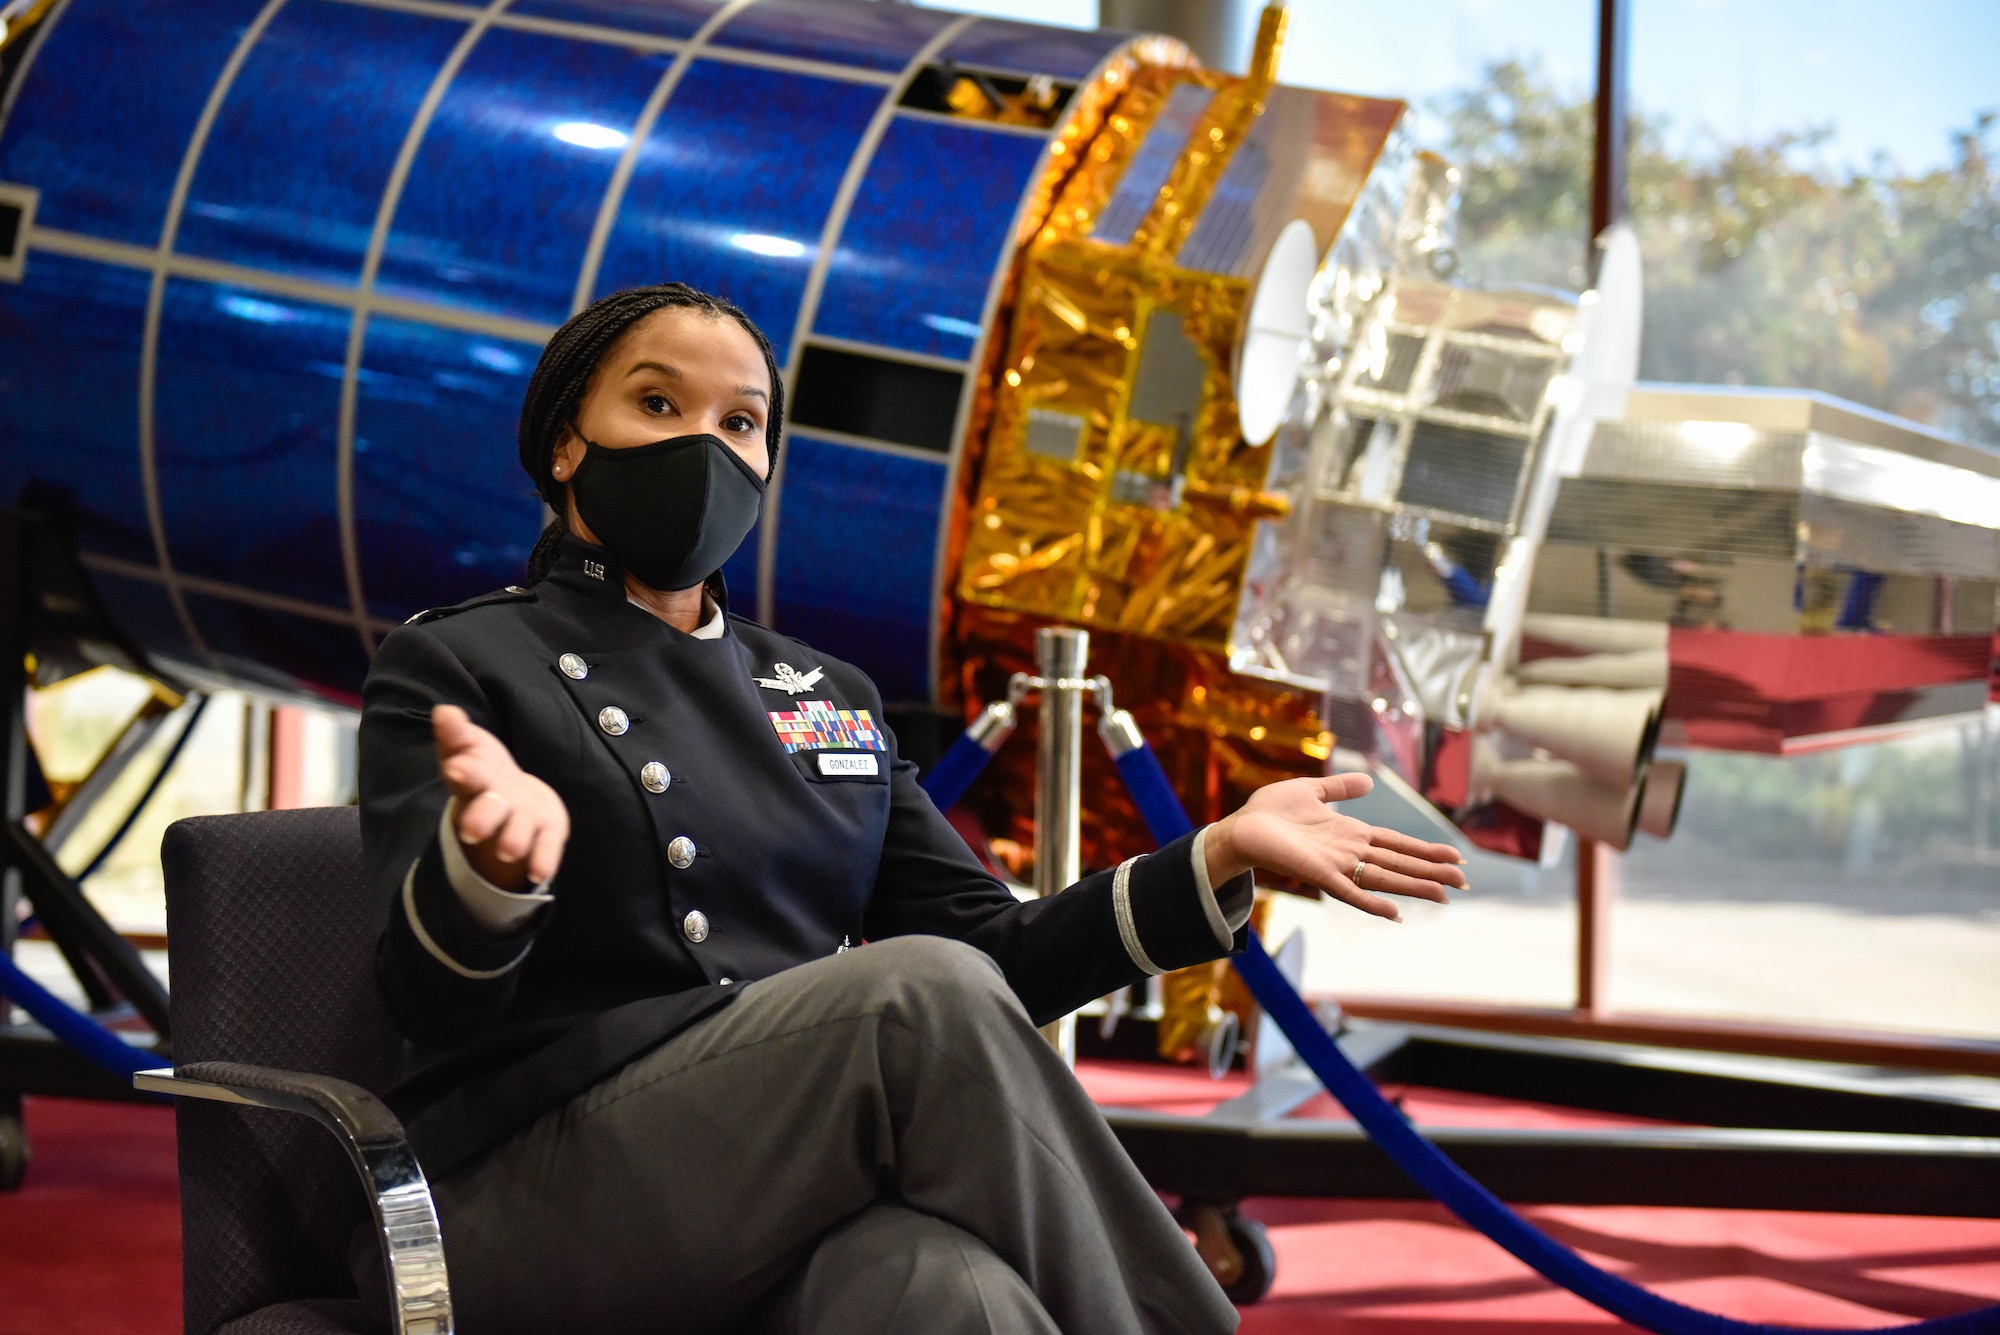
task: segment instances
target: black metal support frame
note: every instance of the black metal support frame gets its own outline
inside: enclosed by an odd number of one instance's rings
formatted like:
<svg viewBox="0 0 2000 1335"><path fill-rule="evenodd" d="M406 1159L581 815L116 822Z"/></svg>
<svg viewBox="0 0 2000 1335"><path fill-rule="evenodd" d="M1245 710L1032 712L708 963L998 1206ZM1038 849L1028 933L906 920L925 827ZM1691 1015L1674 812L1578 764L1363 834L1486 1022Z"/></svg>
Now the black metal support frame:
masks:
<svg viewBox="0 0 2000 1335"><path fill-rule="evenodd" d="M27 825L31 760L25 708L30 654L50 652L49 638L62 638L63 627L50 626L51 620L103 620L92 599L78 600L74 585L88 586L63 524L33 511L0 510L0 949L11 954L23 898L82 985L92 1011L104 1011L127 1005L155 1031L155 1047L165 1059L170 1028L168 993L134 949L101 915ZM14 1123L0 1137L19 1141L19 1097L26 1093L130 1100L140 1097L124 1079L97 1067L32 1023L8 1025L0 1012L0 1120ZM17 1185L19 1156L11 1156L14 1171L0 1162L0 1190ZM124 649L114 631L97 642ZM58 600L67 616L49 616L51 599Z"/></svg>
<svg viewBox="0 0 2000 1335"><path fill-rule="evenodd" d="M1830 1064L1351 1021L1339 1040L1345 1053L1376 1078L1686 1124L1604 1129L1439 1128L1426 1134L1467 1171L1506 1200L1542 1204L1611 1204L2000 1217L2000 1079L1928 1076ZM1350 1121L1288 1117L1320 1089L1309 1073L1291 1065L1265 1075L1252 1089L1200 1119L1109 1108L1106 1117L1149 1181L1163 1191L1202 1201L1233 1201L1255 1195L1422 1199L1424 1194Z"/></svg>

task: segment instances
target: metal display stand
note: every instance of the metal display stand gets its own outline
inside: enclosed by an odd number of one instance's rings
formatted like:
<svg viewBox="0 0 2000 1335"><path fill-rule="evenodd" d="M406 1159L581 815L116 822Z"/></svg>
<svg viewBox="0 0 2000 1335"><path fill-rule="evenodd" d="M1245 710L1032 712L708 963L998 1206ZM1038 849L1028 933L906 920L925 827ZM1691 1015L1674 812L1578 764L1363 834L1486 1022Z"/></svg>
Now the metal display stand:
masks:
<svg viewBox="0 0 2000 1335"><path fill-rule="evenodd" d="M1335 1015L1329 1029L1344 1056L1379 1083L1407 1083L1674 1123L1626 1128L1436 1128L1424 1135L1504 1200L1544 1204L1611 1204L2000 1217L2000 1080L1841 1064L1349 1019ZM1262 1227L1238 1214L1238 1203L1251 1196L1429 1199L1351 1119L1292 1116L1323 1088L1270 1024L1259 1024L1253 1086L1200 1118L1108 1107L1104 1116L1151 1185L1182 1200L1179 1217L1195 1234L1198 1251L1234 1301L1254 1302L1269 1290L1276 1269ZM1165 783L1128 712L1114 708L1108 680L1086 676L1087 632L1058 628L1038 632L1038 676L1010 681L1009 699L989 706L923 781L941 809L952 805L1014 729L1016 707L1031 693L1040 694L1043 734L1038 740L1036 889L1051 894L1076 880L1080 795L1077 779L1083 696L1095 695L1102 712L1099 731L1144 811L1143 782ZM1302 945L1295 937L1274 958L1295 987L1300 981ZM1123 1015L1118 1027L1143 1035L1154 1019L1142 1008Z"/></svg>

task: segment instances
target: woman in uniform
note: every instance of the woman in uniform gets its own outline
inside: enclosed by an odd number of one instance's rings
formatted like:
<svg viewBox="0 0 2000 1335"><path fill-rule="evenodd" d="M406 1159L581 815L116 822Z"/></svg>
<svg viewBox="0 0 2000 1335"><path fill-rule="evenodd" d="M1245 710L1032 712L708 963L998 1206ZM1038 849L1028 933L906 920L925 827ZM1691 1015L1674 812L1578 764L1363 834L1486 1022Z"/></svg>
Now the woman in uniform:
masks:
<svg viewBox="0 0 2000 1335"><path fill-rule="evenodd" d="M527 391L519 430L520 460L555 514L521 586L416 617L383 640L365 688L360 771L364 842L379 915L378 983L408 1046L408 1075L390 1095L434 1184L461 1326L472 1335L567 1331L1054 1332L1101 1335L1233 1330L1235 1313L1037 1026L1146 975L1206 961L1241 947L1254 867L1304 880L1369 913L1397 916L1377 891L1436 900L1464 882L1456 852L1335 814L1327 804L1367 791L1364 775L1274 783L1221 822L1048 898L1022 903L982 868L899 759L873 684L857 669L733 614L717 570L755 524L782 433L782 382L767 341L736 307L675 283L608 296L565 324L548 344Z"/></svg>

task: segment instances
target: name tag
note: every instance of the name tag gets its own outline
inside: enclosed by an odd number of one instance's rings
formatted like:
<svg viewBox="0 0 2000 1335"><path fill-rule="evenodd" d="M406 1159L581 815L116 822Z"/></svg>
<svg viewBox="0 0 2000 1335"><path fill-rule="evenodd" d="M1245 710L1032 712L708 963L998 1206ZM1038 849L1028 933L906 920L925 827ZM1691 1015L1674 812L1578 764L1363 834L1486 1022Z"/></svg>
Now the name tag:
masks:
<svg viewBox="0 0 2000 1335"><path fill-rule="evenodd" d="M821 774L827 776L875 776L879 774L878 756L871 754L839 754L822 752L817 758Z"/></svg>

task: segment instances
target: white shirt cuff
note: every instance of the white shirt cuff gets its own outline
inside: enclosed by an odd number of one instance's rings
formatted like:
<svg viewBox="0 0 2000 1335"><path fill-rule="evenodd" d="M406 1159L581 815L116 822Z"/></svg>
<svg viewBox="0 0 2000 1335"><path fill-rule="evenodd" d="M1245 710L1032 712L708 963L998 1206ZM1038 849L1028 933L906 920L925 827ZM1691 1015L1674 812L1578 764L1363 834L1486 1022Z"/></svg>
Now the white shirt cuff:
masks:
<svg viewBox="0 0 2000 1335"><path fill-rule="evenodd" d="M553 896L546 891L544 882L535 884L524 892L508 892L494 885L472 868L456 833L455 821L460 801L454 796L441 816L438 834L446 879L466 909L481 925L498 934L515 931L542 905L553 902Z"/></svg>
<svg viewBox="0 0 2000 1335"><path fill-rule="evenodd" d="M1234 934L1249 918L1254 899L1225 916L1219 904L1206 867L1205 840L1209 827L1205 826L1197 833L1191 849L1194 875L1202 908L1210 926L1220 946L1226 951L1234 946Z"/></svg>

